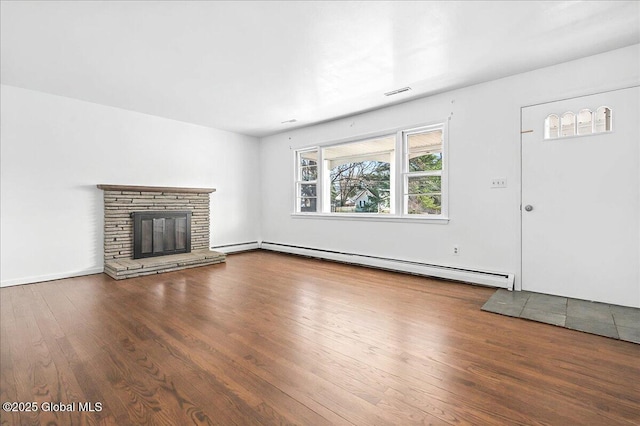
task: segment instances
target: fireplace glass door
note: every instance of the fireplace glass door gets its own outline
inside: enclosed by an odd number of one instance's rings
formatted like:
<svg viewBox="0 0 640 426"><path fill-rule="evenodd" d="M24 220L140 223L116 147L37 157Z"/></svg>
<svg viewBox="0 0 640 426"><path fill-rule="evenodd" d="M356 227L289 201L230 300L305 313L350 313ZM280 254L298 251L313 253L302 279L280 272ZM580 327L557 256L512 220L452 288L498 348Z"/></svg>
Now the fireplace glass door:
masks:
<svg viewBox="0 0 640 426"><path fill-rule="evenodd" d="M162 212L136 212L132 214L134 221L134 259L148 257L190 252L190 234L191 211L164 211Z"/></svg>

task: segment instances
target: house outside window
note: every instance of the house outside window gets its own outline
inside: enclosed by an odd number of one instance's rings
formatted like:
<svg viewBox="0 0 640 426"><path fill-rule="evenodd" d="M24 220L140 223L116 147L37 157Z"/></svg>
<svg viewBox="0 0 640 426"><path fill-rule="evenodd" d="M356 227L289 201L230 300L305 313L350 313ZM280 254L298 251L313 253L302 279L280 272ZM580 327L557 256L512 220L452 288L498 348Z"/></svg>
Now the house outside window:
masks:
<svg viewBox="0 0 640 426"><path fill-rule="evenodd" d="M366 213L389 214L393 179L391 173L391 165L394 161L396 145L395 134L386 136L353 142L327 147L322 149L324 165L325 185L329 188L330 198L330 211L334 213Z"/></svg>
<svg viewBox="0 0 640 426"><path fill-rule="evenodd" d="M333 144L311 147L296 151L296 179L295 183L296 205L294 213L340 217L368 217L446 219L447 210L446 159L446 123L399 130L385 134Z"/></svg>

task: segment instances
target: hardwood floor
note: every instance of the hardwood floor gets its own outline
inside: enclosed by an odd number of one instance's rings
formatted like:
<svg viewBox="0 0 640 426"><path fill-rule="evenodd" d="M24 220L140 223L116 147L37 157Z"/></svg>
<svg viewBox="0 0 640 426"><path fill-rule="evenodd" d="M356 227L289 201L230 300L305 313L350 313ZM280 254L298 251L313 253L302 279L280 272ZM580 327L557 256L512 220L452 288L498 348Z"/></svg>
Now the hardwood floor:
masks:
<svg viewBox="0 0 640 426"><path fill-rule="evenodd" d="M37 402L38 413L1 412L1 424L102 424L106 425L149 424L185 425L192 424L410 425L414 424L533 425L637 425L640 419L640 345L480 311L481 305L494 293L492 289L267 252L251 252L229 256L225 264L121 281L97 275L1 289L1 402ZM44 412L45 403L74 404L73 411ZM79 403L101 403L102 411L79 412Z"/></svg>

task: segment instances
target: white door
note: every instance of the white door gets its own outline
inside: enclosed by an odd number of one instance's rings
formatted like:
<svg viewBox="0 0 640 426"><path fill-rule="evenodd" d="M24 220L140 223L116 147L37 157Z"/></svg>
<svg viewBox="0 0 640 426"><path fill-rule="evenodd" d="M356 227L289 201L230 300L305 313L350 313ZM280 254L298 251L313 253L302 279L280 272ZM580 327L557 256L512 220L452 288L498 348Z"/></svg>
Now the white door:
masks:
<svg viewBox="0 0 640 426"><path fill-rule="evenodd" d="M635 87L522 108L522 289L531 291L640 308L640 88ZM555 126L552 115L550 129L545 129L545 119L554 113L561 118L567 111L576 114L577 135L570 136L569 118ZM599 107L606 107L611 111L609 115L602 109L597 113ZM593 123L588 124L589 114L585 110L590 110Z"/></svg>

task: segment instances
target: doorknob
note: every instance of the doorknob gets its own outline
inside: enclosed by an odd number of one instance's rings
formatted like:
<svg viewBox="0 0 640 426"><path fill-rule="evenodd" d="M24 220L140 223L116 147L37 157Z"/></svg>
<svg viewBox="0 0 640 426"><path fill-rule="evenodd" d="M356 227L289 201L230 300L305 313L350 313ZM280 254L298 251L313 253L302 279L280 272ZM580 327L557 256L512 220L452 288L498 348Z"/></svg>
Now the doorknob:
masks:
<svg viewBox="0 0 640 426"><path fill-rule="evenodd" d="M526 211L529 212L533 210L533 206L531 205L526 205L525 208Z"/></svg>

